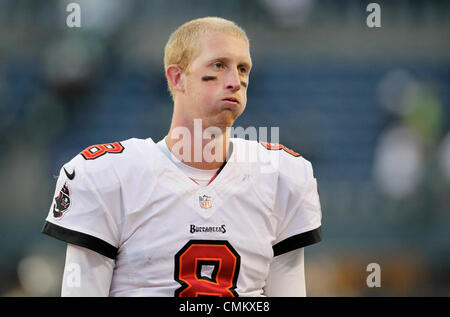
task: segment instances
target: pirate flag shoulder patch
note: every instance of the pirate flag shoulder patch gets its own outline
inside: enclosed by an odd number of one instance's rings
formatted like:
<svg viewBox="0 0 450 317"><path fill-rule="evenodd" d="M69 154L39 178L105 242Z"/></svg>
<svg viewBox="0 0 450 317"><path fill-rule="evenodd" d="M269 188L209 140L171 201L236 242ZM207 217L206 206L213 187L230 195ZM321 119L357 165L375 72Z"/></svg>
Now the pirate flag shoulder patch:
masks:
<svg viewBox="0 0 450 317"><path fill-rule="evenodd" d="M68 186L64 184L58 195L54 198L53 209L53 214L54 218L60 218L67 212L70 207L71 203L70 198L70 194Z"/></svg>

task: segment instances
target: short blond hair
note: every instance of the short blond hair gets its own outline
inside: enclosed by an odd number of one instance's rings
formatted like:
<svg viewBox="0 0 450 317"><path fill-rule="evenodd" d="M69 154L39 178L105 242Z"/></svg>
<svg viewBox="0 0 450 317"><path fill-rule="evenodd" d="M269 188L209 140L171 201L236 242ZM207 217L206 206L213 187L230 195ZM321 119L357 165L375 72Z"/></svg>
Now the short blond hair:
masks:
<svg viewBox="0 0 450 317"><path fill-rule="evenodd" d="M248 38L244 30L232 21L217 17L205 17L192 20L187 22L182 25L172 33L165 47L164 58L164 67L166 72L169 65L177 64L184 71L188 71L190 63L196 58L198 53L197 46L200 35L212 32L219 32L233 35L246 41L249 42ZM173 98L174 93L168 81L169 90Z"/></svg>

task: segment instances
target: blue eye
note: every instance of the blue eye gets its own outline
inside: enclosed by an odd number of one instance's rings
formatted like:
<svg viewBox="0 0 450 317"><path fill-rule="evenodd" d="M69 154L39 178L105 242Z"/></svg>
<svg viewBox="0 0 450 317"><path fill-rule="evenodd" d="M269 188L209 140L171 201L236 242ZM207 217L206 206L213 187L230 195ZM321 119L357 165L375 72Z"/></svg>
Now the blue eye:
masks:
<svg viewBox="0 0 450 317"><path fill-rule="evenodd" d="M223 63L219 62L215 62L217 63L214 63L214 66L217 68L222 68L223 67Z"/></svg>

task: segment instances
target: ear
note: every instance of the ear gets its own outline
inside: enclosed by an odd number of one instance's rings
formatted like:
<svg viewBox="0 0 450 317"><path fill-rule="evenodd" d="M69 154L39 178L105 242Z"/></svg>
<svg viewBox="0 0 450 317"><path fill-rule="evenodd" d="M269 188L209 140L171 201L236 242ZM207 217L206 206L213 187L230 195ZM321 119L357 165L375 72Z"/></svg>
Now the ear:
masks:
<svg viewBox="0 0 450 317"><path fill-rule="evenodd" d="M182 69L177 65L175 63L174 65L170 65L167 67L166 74L167 79L170 85L174 91L183 92L184 92L184 79L182 75L183 73Z"/></svg>

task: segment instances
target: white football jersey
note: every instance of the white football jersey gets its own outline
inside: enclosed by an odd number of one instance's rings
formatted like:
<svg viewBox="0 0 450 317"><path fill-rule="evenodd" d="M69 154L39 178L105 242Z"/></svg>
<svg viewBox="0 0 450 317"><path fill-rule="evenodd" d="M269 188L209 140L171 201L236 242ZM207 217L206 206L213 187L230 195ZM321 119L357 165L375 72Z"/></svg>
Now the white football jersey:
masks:
<svg viewBox="0 0 450 317"><path fill-rule="evenodd" d="M321 210L316 182L310 162L283 146L234 138L230 139L232 145L228 161L214 180L207 186L200 186L187 177L150 139L131 139L121 142L90 146L62 167L56 186L55 196L43 229L44 233L69 243L88 248L116 261L109 296L262 296L271 261L275 256L321 241Z"/></svg>

